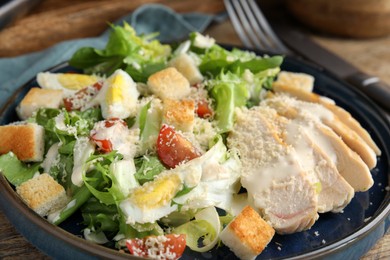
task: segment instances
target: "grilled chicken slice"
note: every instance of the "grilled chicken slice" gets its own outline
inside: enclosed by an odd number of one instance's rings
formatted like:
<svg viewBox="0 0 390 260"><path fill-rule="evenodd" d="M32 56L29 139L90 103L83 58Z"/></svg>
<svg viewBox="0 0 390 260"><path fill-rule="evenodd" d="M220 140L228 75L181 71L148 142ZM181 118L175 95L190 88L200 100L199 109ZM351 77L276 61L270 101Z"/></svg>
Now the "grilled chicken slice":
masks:
<svg viewBox="0 0 390 260"><path fill-rule="evenodd" d="M374 168L377 162L376 155L372 148L354 131L348 127L331 111L322 105L320 104L303 101L290 97L284 94L279 95L275 95L272 99L280 100L280 106L284 106L287 109L291 108L295 109L297 113L310 115L314 118L320 121L334 130L335 133L339 135L348 146L353 150L360 155L360 156L370 169Z"/></svg>
<svg viewBox="0 0 390 260"><path fill-rule="evenodd" d="M342 108L334 104L334 101L327 98L322 97L314 93L308 92L298 88L293 88L289 86L285 85L274 85L273 90L277 93L287 93L292 96L300 100L320 104L324 106L329 110L333 112L334 115L340 119L342 119L342 123L353 131L374 151L377 156L381 155L381 151L372 139L369 133L362 127L358 121L351 116L351 114Z"/></svg>
<svg viewBox="0 0 390 260"><path fill-rule="evenodd" d="M275 109L279 115L283 116L292 120L296 120L300 124L310 128L311 130L306 132L313 141L331 160L336 166L338 171L345 180L353 187L355 191L367 191L373 184L373 180L369 169L359 155L350 149L343 141L333 130L322 123L317 117L321 117L320 113L327 113L326 109L320 105L311 103L303 104L308 102L299 101L285 95L277 95L262 102L262 105Z"/></svg>
<svg viewBox="0 0 390 260"><path fill-rule="evenodd" d="M322 213L331 211L334 212L340 212L350 202L354 195L354 190L339 173L335 165L326 153L317 145L308 132L312 131L312 126L298 120L290 120L284 117L279 116L274 109L264 107L268 111L264 114L267 118L269 123L274 125L284 142L293 147L296 151L297 159L304 171L306 171L318 193L318 212Z"/></svg>
<svg viewBox="0 0 390 260"><path fill-rule="evenodd" d="M308 176L297 161L294 149L290 146L284 143L278 136L274 128L268 123L266 118L261 114L265 113L263 108L258 107L250 110L243 108L242 110L238 109L236 115L236 121L234 129L228 136L228 146L238 150L241 160L243 169L241 179L242 186L247 189L249 199L254 207L261 212L265 220L269 222L277 232L282 234L298 232L310 228L318 218L317 209L317 204L318 196L315 189Z"/></svg>

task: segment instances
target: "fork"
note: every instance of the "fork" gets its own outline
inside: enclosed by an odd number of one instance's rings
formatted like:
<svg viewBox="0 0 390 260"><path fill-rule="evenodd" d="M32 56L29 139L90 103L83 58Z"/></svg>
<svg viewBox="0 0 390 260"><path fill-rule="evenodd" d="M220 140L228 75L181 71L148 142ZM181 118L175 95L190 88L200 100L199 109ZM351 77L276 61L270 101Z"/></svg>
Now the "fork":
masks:
<svg viewBox="0 0 390 260"><path fill-rule="evenodd" d="M284 54L290 54L291 52L276 35L269 24L256 2L253 0L224 0L224 2L227 12L236 31L244 46L251 49L256 49Z"/></svg>

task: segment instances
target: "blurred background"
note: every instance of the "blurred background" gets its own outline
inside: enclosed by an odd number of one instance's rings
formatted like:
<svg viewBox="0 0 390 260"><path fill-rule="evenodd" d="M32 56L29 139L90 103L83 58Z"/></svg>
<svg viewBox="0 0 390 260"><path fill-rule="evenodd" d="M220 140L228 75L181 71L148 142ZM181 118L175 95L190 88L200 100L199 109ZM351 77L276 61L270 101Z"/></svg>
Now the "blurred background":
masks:
<svg viewBox="0 0 390 260"><path fill-rule="evenodd" d="M390 84L390 17L390 0L259 0L258 3L269 20L288 23L312 36L314 40L323 46L341 56L365 72L379 77L386 82ZM0 11L0 26L4 28L0 32L0 57L11 57L44 49L64 40L97 36L107 29L107 22L112 22L129 13L142 4L153 3L160 3L168 6L179 12L202 12L216 14L225 11L222 0L195 1L181 0L70 0L63 1L46 0L1 0L2 7ZM228 19L224 22L212 25L206 32L212 36L220 43L242 45ZM9 5L18 6L10 11Z"/></svg>

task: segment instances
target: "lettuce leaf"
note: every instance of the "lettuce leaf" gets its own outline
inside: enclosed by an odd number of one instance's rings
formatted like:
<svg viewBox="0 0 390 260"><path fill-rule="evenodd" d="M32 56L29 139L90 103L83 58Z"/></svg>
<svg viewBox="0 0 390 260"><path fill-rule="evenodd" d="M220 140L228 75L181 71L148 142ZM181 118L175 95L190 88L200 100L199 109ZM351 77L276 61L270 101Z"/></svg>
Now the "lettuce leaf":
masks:
<svg viewBox="0 0 390 260"><path fill-rule="evenodd" d="M268 69L279 68L283 61L283 57L278 55L270 57L265 55L264 57L257 55L253 52L238 49L234 48L230 51L217 44L213 44L211 47L204 49L204 53L197 52L201 62L199 66L200 71L203 75L207 75L212 78L216 77L222 72L230 71L237 74L241 74L243 72L247 69L255 74Z"/></svg>
<svg viewBox="0 0 390 260"><path fill-rule="evenodd" d="M234 110L236 107L245 106L247 101L250 97L250 93L248 90L247 83L238 76L230 72L225 73L227 74L222 73L214 80L208 81L208 86L209 92L211 96L216 102L215 107L216 105L215 111L218 129L220 133L224 133L229 131L232 129L234 121Z"/></svg>
<svg viewBox="0 0 390 260"><path fill-rule="evenodd" d="M82 222L92 230L96 232L102 231L109 232L115 232L115 235L119 230L119 222L117 217L118 211L115 205L105 205L101 203L94 197L91 197L81 208L82 216L84 221Z"/></svg>
<svg viewBox="0 0 390 260"><path fill-rule="evenodd" d="M261 93L264 88L268 90L272 88L272 83L280 70L280 67L266 69L255 73L254 73L249 69L245 69L243 73L237 72L235 73L231 71L222 72L213 79L208 80L206 83L207 88L211 97L215 100L215 111L217 123L220 133L224 133L229 131L232 129L234 122L234 108L244 106L251 107L255 105L258 105L261 99Z"/></svg>
<svg viewBox="0 0 390 260"><path fill-rule="evenodd" d="M135 174L135 176L138 181L141 185L145 183L146 182L154 180L155 176L159 174L166 169L165 167L156 156L149 155L149 156L145 155L145 156L137 158L134 159L137 170Z"/></svg>
<svg viewBox="0 0 390 260"><path fill-rule="evenodd" d="M18 159L14 153L10 152L0 156L0 171L12 185L17 186L30 179L37 173L40 167L40 163L30 164L32 165L25 164Z"/></svg>
<svg viewBox="0 0 390 260"><path fill-rule="evenodd" d="M195 214L195 219L175 228L172 233L181 234L186 234L186 245L195 251L200 252L205 252L211 250L217 243L219 239L218 237L221 230L221 225L217 211L214 207L209 207L202 210ZM199 246L200 243L203 246Z"/></svg>
<svg viewBox="0 0 390 260"><path fill-rule="evenodd" d="M47 150L50 147L55 143L60 142L62 146L72 142L76 139L76 136L84 136L89 135L90 130L93 128L94 124L102 119L100 108L92 108L81 112L79 111L75 111L69 112L64 109L42 108L37 111L34 117L30 119L32 121L44 127L45 131L45 146Z"/></svg>
<svg viewBox="0 0 390 260"><path fill-rule="evenodd" d="M141 108L140 112L137 119L140 129L140 153L144 153L148 150L153 150L160 130L162 118L162 111L160 103L155 100L149 102Z"/></svg>
<svg viewBox="0 0 390 260"><path fill-rule="evenodd" d="M170 46L161 44L158 40L151 40L158 35L154 34L137 36L135 30L128 24L124 22L123 26L118 26L112 25L112 30L107 44L104 49L99 50L91 47L84 47L78 50L72 57L68 63L76 68L83 69L85 73L96 74L102 74L108 76L118 69L122 69L128 72L136 82L146 82L147 78L153 73L165 67L167 59L171 52Z"/></svg>

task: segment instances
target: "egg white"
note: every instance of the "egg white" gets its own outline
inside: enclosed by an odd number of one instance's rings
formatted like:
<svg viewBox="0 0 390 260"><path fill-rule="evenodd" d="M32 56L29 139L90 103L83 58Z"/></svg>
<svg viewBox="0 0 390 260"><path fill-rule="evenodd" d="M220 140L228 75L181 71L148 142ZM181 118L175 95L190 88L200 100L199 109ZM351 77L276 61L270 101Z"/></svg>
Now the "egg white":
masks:
<svg viewBox="0 0 390 260"><path fill-rule="evenodd" d="M130 116L135 116L137 112L137 104L139 93L137 89L136 84L130 76L124 71L119 69L114 72L111 76L104 81L103 86L99 93L95 98L94 103L99 103L102 110L102 115L104 119L113 118L117 118L124 119Z"/></svg>

